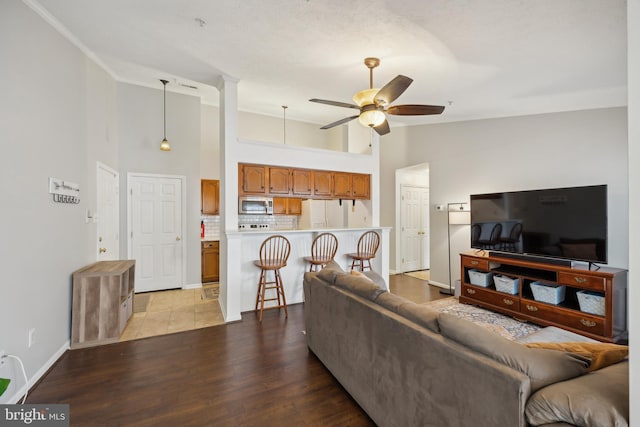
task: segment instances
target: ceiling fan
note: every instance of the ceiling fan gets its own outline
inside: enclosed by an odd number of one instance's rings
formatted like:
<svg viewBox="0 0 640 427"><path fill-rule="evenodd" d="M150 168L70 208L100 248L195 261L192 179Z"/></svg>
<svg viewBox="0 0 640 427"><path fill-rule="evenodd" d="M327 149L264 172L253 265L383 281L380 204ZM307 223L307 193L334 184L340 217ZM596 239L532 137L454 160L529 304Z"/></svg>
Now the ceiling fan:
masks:
<svg viewBox="0 0 640 427"><path fill-rule="evenodd" d="M413 80L400 74L380 89L373 88L373 69L381 63L378 58L369 57L364 59L364 64L369 68L370 78L370 88L360 91L353 96L353 100L356 104L312 98L308 101L329 105L360 110L359 114L344 118L321 127L321 129L328 129L348 122L356 118L365 126L371 127L380 135L388 134L390 130L385 114L398 115L430 115L441 114L444 110L445 106L439 106L412 104L389 106L389 104L395 100L406 90Z"/></svg>

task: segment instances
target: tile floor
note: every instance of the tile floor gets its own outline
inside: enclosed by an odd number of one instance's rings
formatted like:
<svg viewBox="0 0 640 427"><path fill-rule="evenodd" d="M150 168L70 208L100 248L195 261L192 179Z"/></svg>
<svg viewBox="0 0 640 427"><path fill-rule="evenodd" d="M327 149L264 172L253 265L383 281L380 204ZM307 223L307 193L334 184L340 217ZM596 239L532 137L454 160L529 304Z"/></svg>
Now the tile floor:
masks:
<svg viewBox="0 0 640 427"><path fill-rule="evenodd" d="M217 300L202 300L202 288L195 289L159 291L150 293L150 299L146 311L133 314L119 340L123 341L154 336L223 324L224 320Z"/></svg>

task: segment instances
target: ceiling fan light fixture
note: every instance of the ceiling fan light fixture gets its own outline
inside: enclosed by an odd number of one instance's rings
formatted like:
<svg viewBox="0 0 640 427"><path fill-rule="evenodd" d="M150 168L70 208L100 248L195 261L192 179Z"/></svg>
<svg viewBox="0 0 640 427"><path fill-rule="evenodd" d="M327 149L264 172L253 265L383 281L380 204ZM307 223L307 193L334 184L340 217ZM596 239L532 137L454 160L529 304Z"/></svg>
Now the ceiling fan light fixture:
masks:
<svg viewBox="0 0 640 427"><path fill-rule="evenodd" d="M367 111L363 111L360 115L358 119L361 124L365 126L371 127L375 127L381 124L385 121L385 114L381 111L376 109L372 109Z"/></svg>
<svg viewBox="0 0 640 427"><path fill-rule="evenodd" d="M379 90L378 88L372 88L370 89L366 89L356 93L352 98L355 103L360 107L370 104L374 104L374 98Z"/></svg>

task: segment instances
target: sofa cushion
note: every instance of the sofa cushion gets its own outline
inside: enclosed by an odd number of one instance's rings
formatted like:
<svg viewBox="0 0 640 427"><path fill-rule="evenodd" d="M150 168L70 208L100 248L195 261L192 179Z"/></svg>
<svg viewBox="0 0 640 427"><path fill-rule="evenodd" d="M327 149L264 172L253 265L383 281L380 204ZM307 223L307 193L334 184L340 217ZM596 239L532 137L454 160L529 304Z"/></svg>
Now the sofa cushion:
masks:
<svg viewBox="0 0 640 427"><path fill-rule="evenodd" d="M552 350L528 348L518 343L506 339L466 320L447 313L439 313L438 322L442 335L496 360L527 375L531 382L531 390L535 391L547 385L566 380L586 373L590 363L590 359L580 355Z"/></svg>
<svg viewBox="0 0 640 427"><path fill-rule="evenodd" d="M524 345L530 348L542 348L580 354L592 359L589 371L594 371L619 362L627 357L629 351L628 346L606 343L564 342L547 343L545 342L540 342L536 343L526 343Z"/></svg>
<svg viewBox="0 0 640 427"><path fill-rule="evenodd" d="M564 422L577 426L628 426L629 408L628 390L629 384L629 378L628 361L624 361L571 380L557 383L541 389L531 396L526 405L525 412L528 422L534 426L538 426L556 422Z"/></svg>
<svg viewBox="0 0 640 427"><path fill-rule="evenodd" d="M333 260L327 264L318 274L319 277L327 282L332 285L334 284L337 275L342 275L346 274L339 264L338 264Z"/></svg>
<svg viewBox="0 0 640 427"><path fill-rule="evenodd" d="M344 273L345 274L337 274L335 278L335 285L339 287L350 291L371 301L375 301L378 296L386 291L367 278Z"/></svg>
<svg viewBox="0 0 640 427"><path fill-rule="evenodd" d="M408 302L409 303L403 304L399 307L398 314L434 332L439 333L440 331L438 324L438 312L429 308L424 305Z"/></svg>
<svg viewBox="0 0 640 427"><path fill-rule="evenodd" d="M598 341L554 326L549 326L530 334L517 339L515 341L520 343L541 342L586 342L597 343Z"/></svg>
<svg viewBox="0 0 640 427"><path fill-rule="evenodd" d="M408 300L402 297L388 292L384 292L375 299L375 303L395 313L399 313L400 306L409 302Z"/></svg>

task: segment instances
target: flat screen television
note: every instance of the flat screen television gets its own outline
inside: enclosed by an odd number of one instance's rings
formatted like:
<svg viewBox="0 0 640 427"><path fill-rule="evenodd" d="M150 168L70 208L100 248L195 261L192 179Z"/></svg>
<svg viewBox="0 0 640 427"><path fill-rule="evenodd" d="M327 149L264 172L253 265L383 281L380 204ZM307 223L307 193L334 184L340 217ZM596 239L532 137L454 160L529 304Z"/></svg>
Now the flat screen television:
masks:
<svg viewBox="0 0 640 427"><path fill-rule="evenodd" d="M482 194L470 195L471 225L471 247L479 249L540 256L597 263L607 263L607 186L602 185Z"/></svg>

